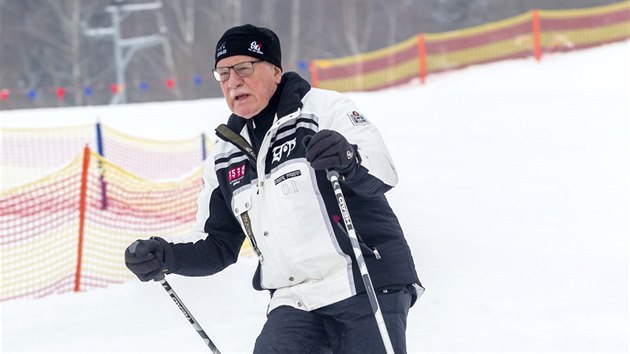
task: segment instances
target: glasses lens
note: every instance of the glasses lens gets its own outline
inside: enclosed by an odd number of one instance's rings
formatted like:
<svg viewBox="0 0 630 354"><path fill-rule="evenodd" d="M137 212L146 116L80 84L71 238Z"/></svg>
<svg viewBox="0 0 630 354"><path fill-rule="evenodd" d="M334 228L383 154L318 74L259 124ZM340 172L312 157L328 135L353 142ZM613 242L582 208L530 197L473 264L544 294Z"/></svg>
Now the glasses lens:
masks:
<svg viewBox="0 0 630 354"><path fill-rule="evenodd" d="M213 69L213 74L216 80L220 82L229 80L230 70L229 68L215 68L217 69Z"/></svg>
<svg viewBox="0 0 630 354"><path fill-rule="evenodd" d="M244 77L252 75L254 71L253 64L262 61L262 60L251 62L243 62L235 65L231 67L221 67L213 69L213 74L216 80L220 82L227 81L230 76L230 69L233 68L236 73L239 77Z"/></svg>
<svg viewBox="0 0 630 354"><path fill-rule="evenodd" d="M253 63L251 62L244 62L238 64L234 66L234 69L238 76L241 77L249 76L253 74Z"/></svg>

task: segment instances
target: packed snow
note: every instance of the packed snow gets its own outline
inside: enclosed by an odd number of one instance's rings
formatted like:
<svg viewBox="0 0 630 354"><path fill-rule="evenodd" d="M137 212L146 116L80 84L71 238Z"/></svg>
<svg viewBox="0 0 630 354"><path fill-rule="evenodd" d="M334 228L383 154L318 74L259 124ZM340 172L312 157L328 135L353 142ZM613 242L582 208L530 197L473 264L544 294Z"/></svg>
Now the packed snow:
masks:
<svg viewBox="0 0 630 354"><path fill-rule="evenodd" d="M426 292L410 312L407 332L409 353L531 352L536 353L588 352L628 352L628 237L630 233L630 41L570 53L545 55L540 63L529 59L500 62L428 77L426 85L415 84L379 92L350 94L367 118L381 130L399 170L400 184L387 195L404 228ZM208 348L159 284L134 281L104 289L2 303L2 353L208 353ZM265 319L268 294L251 289L251 279L257 260L242 256L238 263L213 277L193 278L167 276L172 286L222 353L250 353ZM229 114L223 99L101 107L29 110L0 112L2 126L54 126L91 123L97 119L125 133L147 138L180 139L211 131Z"/></svg>

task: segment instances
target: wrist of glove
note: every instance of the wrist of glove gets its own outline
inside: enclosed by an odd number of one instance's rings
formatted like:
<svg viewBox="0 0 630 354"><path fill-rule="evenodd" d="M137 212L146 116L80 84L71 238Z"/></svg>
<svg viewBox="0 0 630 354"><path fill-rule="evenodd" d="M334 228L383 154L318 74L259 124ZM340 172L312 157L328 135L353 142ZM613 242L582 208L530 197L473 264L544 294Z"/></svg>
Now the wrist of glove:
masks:
<svg viewBox="0 0 630 354"><path fill-rule="evenodd" d="M323 129L319 131L309 139L307 137L304 142L306 149L306 158L314 170L334 170L348 178L352 178L358 167L361 161L357 145L350 144L344 136L336 131Z"/></svg>
<svg viewBox="0 0 630 354"><path fill-rule="evenodd" d="M169 272L168 262L173 260L173 253L169 243L163 239L158 237L153 237L146 240L138 240L133 242L125 251L125 264L129 270L135 274L141 281L160 280L164 278L164 274Z"/></svg>

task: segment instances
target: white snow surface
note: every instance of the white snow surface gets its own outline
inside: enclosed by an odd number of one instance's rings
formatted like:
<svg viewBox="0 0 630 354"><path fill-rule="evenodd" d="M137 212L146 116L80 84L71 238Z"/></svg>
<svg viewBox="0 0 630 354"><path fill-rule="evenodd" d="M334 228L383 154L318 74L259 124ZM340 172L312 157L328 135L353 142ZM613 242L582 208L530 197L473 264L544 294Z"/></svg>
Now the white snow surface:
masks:
<svg viewBox="0 0 630 354"><path fill-rule="evenodd" d="M630 74L630 41L576 52L544 56L539 64L532 59L501 62L429 77L426 86L414 84L379 92L350 94L367 118L381 130L399 170L400 184L387 195L400 220L413 253L426 293L409 312L407 336L409 353L515 352L554 353L581 352L628 352L628 238L630 234ZM2 353L201 353L210 352L159 283L132 281L104 289L2 303ZM251 289L251 278L256 266L255 258L242 257L237 264L214 276L195 279L171 275L167 280L223 353L250 353L265 319L268 294ZM0 111L2 126L53 126L90 123L99 120L129 134L147 138L180 139L211 131L227 117L228 111L223 99L102 107Z"/></svg>

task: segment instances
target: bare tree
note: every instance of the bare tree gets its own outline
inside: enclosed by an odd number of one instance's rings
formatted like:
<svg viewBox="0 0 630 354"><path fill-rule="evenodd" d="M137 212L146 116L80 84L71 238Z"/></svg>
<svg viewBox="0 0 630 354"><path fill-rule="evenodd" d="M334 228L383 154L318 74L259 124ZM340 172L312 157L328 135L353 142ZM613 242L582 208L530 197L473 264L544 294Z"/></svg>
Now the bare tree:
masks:
<svg viewBox="0 0 630 354"><path fill-rule="evenodd" d="M233 24L238 25L242 24L242 0L232 0L228 2L232 5L233 11Z"/></svg>
<svg viewBox="0 0 630 354"><path fill-rule="evenodd" d="M301 44L300 37L300 25L302 20L300 16L301 10L300 8L301 0L293 0L292 4L291 17L291 44L289 50L288 60L291 65L295 65L298 61L298 53L300 53Z"/></svg>
<svg viewBox="0 0 630 354"><path fill-rule="evenodd" d="M195 37L194 25L195 21L194 10L194 0L186 0L182 1L176 2L171 2L175 13L176 22L184 42L186 43L188 49L194 43Z"/></svg>
<svg viewBox="0 0 630 354"><path fill-rule="evenodd" d="M262 7L260 14L261 12L261 22L268 25L269 24L274 23L275 19L275 15L277 4L278 3L270 0L268 1L263 1L261 5Z"/></svg>
<svg viewBox="0 0 630 354"><path fill-rule="evenodd" d="M259 24L273 29L281 37L285 56L285 69L290 70L301 60L333 58L368 52L394 44L420 33L438 33L478 25L517 15L534 8L549 9L573 8L606 5L620 0L345 0L291 1L287 0L165 0L159 14L131 15L123 29L125 38L162 31L169 39L165 46L141 50L130 65L130 83L147 81L164 82L168 76L177 77L176 91L169 91L162 84L143 92L136 88L131 102L156 100L197 98L219 96L221 91L216 83L193 84L192 78L200 74L209 81L215 42L228 27L245 23ZM104 28L111 25L111 19L105 10L114 0L0 0L0 87L12 90L9 101L0 101L0 109L57 105L105 104L111 101L110 83L116 82L111 41L92 39L83 35L79 23L88 22L91 28ZM57 101L53 89L58 86L68 87L68 97L63 101ZM159 0L120 0L129 4L153 3ZM37 98L31 102L25 93L37 88ZM82 94L85 86L94 87L94 96Z"/></svg>
<svg viewBox="0 0 630 354"><path fill-rule="evenodd" d="M361 50L358 39L359 35L357 27L357 3L353 1L343 1L342 4L344 29L343 31L345 42L351 53L355 54L361 52Z"/></svg>
<svg viewBox="0 0 630 354"><path fill-rule="evenodd" d="M165 62L171 77L173 78L176 77L176 72L175 63L172 50L170 43L169 37L167 36L168 30L163 10L164 8L161 0L157 1L162 5L161 9L156 12L156 19L158 24L159 32L166 37L162 42L162 46L164 53ZM174 86L175 99L182 100L182 93L179 85Z"/></svg>
<svg viewBox="0 0 630 354"><path fill-rule="evenodd" d="M73 87L78 88L82 87L82 71L80 46L81 40L80 23L81 1L65 1L63 2L52 2L51 4L54 11L57 15L60 21L64 35L68 43L65 52L69 52L71 68L71 82ZM82 90L74 89L74 105L83 105L82 96Z"/></svg>
<svg viewBox="0 0 630 354"><path fill-rule="evenodd" d="M0 30L2 27L2 22L3 16L6 10L6 0L0 0Z"/></svg>

